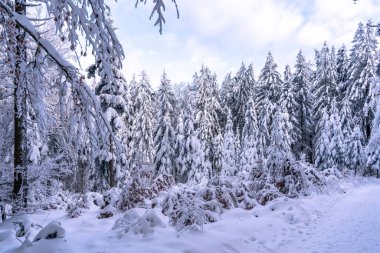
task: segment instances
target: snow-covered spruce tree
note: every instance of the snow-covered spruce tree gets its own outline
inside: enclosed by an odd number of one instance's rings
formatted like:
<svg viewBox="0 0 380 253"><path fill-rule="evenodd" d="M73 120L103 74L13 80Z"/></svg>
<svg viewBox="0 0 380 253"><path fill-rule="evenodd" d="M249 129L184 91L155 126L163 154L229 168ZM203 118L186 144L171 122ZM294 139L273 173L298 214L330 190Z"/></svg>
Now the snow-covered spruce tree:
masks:
<svg viewBox="0 0 380 253"><path fill-rule="evenodd" d="M179 160L181 159L182 161L182 158L180 158L181 150L183 145L184 137L184 110L180 108L179 113L179 114L176 121L175 134L174 154L175 164L175 170L174 168L175 174L173 175L176 183L180 181L180 178L179 171L181 171L182 164L180 164Z"/></svg>
<svg viewBox="0 0 380 253"><path fill-rule="evenodd" d="M233 80L231 93L229 95L228 107L231 109L233 120L235 134L239 133L239 136L241 136L242 129L244 125L245 107L248 100L253 94L255 83L254 77L253 68L252 64L246 68L244 63L242 63L240 69L236 74Z"/></svg>
<svg viewBox="0 0 380 253"><path fill-rule="evenodd" d="M312 97L311 88L311 70L302 53L300 50L297 56L296 63L294 70L293 78L292 82L295 96L296 106L294 109L296 120L296 124L295 128L299 131L299 135L295 137L296 131L292 134L295 138L294 143L294 152L297 158L299 158L303 155L305 155L308 162L312 162L312 139L313 129L312 108L313 101Z"/></svg>
<svg viewBox="0 0 380 253"><path fill-rule="evenodd" d="M336 58L337 70L337 80L339 93L338 102L342 101L345 95L346 89L347 89L348 69L349 60L347 54L347 50L345 45L341 45L343 46L338 50Z"/></svg>
<svg viewBox="0 0 380 253"><path fill-rule="evenodd" d="M125 122L123 119L124 115L127 111L127 104L125 100L125 94L126 80L119 70L115 67L112 69L114 78L110 84L107 77L101 74L103 70L101 64L97 66L99 73L102 78L95 88L95 92L99 99L101 107L112 129L113 133L121 139L121 132L124 127ZM117 158L116 156L115 143L114 145L111 135L109 138L109 142L103 146L97 159L97 166L99 166L95 178L97 188L103 190L117 186L122 173L122 165L126 162L121 160L123 156L121 153Z"/></svg>
<svg viewBox="0 0 380 253"><path fill-rule="evenodd" d="M369 168L371 170L376 170L377 174L377 178L379 178L380 162L380 106L378 101L376 105L375 116L372 125L372 130L370 138L365 150L366 156L366 164ZM379 76L377 76L373 81L374 89L374 93L379 94L380 84L379 86L380 80ZM360 123L358 124L359 128L363 126ZM377 101L378 99L378 95L377 95L376 99Z"/></svg>
<svg viewBox="0 0 380 253"><path fill-rule="evenodd" d="M328 163L332 160L330 158L329 160L330 153L329 146L330 148L331 136L332 132L331 131L332 128L330 120L330 116L326 108L324 108L321 113L321 117L318 122L318 138L316 139L314 164L318 169L323 170L330 168L330 164Z"/></svg>
<svg viewBox="0 0 380 253"><path fill-rule="evenodd" d="M348 83L346 96L352 103L352 110L360 121L361 127L366 144L370 136L373 117L375 108L372 108L374 92L373 94L371 83L375 75L377 60L377 41L375 37L371 22L368 22L366 27L361 23L360 23L356 32L354 38L350 55L350 58L348 70Z"/></svg>
<svg viewBox="0 0 380 253"><path fill-rule="evenodd" d="M222 166L221 175L227 177L235 176L237 171L236 162L235 157L236 159L235 146L235 138L233 130L233 124L232 120L231 111L228 111L227 121L224 134L223 156L222 157Z"/></svg>
<svg viewBox="0 0 380 253"><path fill-rule="evenodd" d="M266 97L261 101L256 103L256 104L260 103L261 105L261 109L257 110L258 111L258 115L257 117L258 119L259 135L258 139L260 140L260 144L262 144L263 157L267 157L267 149L270 143L270 135L271 125L270 125L273 119L273 115L276 105L271 102L269 98L270 97ZM255 107L258 108L258 106Z"/></svg>
<svg viewBox="0 0 380 253"><path fill-rule="evenodd" d="M355 175L359 172L364 172L365 160L365 149L363 143L363 137L362 132L359 126L355 126L352 131L350 137L349 141L347 142L347 146L345 147L346 153L345 151L346 156L344 157L345 159L345 163L349 169L353 170L355 171Z"/></svg>
<svg viewBox="0 0 380 253"><path fill-rule="evenodd" d="M256 91L255 97L258 111L258 116L259 128L261 132L266 136L266 143L269 143L270 135L270 131L273 119L274 109L279 101L281 89L282 80L281 79L280 74L277 70L277 65L274 61L272 54L269 52L264 66L259 77L258 84Z"/></svg>
<svg viewBox="0 0 380 253"><path fill-rule="evenodd" d="M349 153L350 155L349 146L351 145L353 130L357 123L354 117L354 115L351 109L351 103L345 96L341 102L339 113L339 125L341 133L343 139L343 143L341 149L341 151L343 155L343 163L344 167L351 169L355 169L354 168L351 164L350 159L348 159ZM363 139L360 141L363 142ZM354 137L357 138L358 136ZM364 152L364 150L361 151Z"/></svg>
<svg viewBox="0 0 380 253"><path fill-rule="evenodd" d="M263 163L264 155L263 149L264 147L259 138L260 135L257 120L255 105L252 96L247 102L245 112L245 117L244 122L245 122L242 133L242 149L240 159L239 173L239 177L244 180L249 180L252 176L256 177L261 175L258 174L262 174L263 171L261 171Z"/></svg>
<svg viewBox="0 0 380 253"><path fill-rule="evenodd" d="M272 55L269 51L264 67L261 71L258 82L259 88L258 96L257 100L263 100L260 98L267 97L268 97L273 104L277 103L280 97L281 87L282 82L280 74L277 70L277 64L276 64ZM267 92L263 93L265 92L262 90L267 90ZM262 109L260 108L260 104L259 103L259 108Z"/></svg>
<svg viewBox="0 0 380 253"><path fill-rule="evenodd" d="M144 166L149 165L153 163L154 154L153 131L154 124L153 123L153 92L147 74L143 71L141 74L141 80L136 84L136 88L131 86L131 96L133 97L132 104L134 113L133 117L132 136L132 141L130 149L130 162L129 167L132 172L140 169Z"/></svg>
<svg viewBox="0 0 380 253"><path fill-rule="evenodd" d="M344 140L341 124L340 125L341 116L338 109L336 98L333 98L330 110L330 120L329 118L331 129L331 138L328 149L329 150L328 163L330 167L336 167L341 170L344 165L344 159L346 154L343 152L345 151Z"/></svg>
<svg viewBox="0 0 380 253"><path fill-rule="evenodd" d="M166 73L164 72L161 78L161 83L158 91L157 92L157 106L158 112L156 116L157 124L154 135L155 152L154 163L156 174L160 175L164 174L168 174L175 177L176 172L174 171L175 167L175 154L174 152L176 137L175 131L173 125L174 125L175 103L175 99L171 84L168 78Z"/></svg>
<svg viewBox="0 0 380 253"><path fill-rule="evenodd" d="M328 47L326 41L321 49L316 56L317 65L316 76L314 82L315 103L314 106L314 116L317 121L321 117L321 113L326 109L326 111L330 111L330 107L332 103L333 98L337 97L338 93L337 84L337 73L336 68L335 55Z"/></svg>
<svg viewBox="0 0 380 253"><path fill-rule="evenodd" d="M276 184L284 180L285 172L289 165L290 160L293 159L293 155L291 151L291 139L289 131L285 128L289 125L287 115L281 111L281 108L276 108L273 120L271 126L271 139L270 144L268 148L268 156L266 162L266 167L268 171L269 175L269 182Z"/></svg>
<svg viewBox="0 0 380 253"><path fill-rule="evenodd" d="M288 122L290 126L286 126L290 134L291 139L292 149L294 149L293 144L296 139L300 136L300 131L296 128L297 124L296 109L298 104L295 99L295 96L293 84L293 76L290 69L290 67L288 64L285 69L283 81L281 88L281 93L279 101L279 106L287 116L289 118Z"/></svg>
<svg viewBox="0 0 380 253"><path fill-rule="evenodd" d="M214 176L220 172L221 161L221 157L217 156L213 150L216 151L221 150L222 141L219 141L221 132L220 130L218 113L221 109L219 99L218 89L216 81L216 75L211 73L210 69L203 65L199 74L195 74L194 79L195 105L194 109L195 113L195 126L198 139L204 144L206 159L210 162L212 170L210 172L210 176Z"/></svg>
<svg viewBox="0 0 380 253"><path fill-rule="evenodd" d="M124 119L126 128L124 138L123 143L126 147L127 153L127 166L130 172L135 167L135 163L134 156L135 151L134 148L136 144L134 137L134 131L136 116L135 105L135 101L137 92L138 84L135 73L129 83L128 89L125 97L125 101L127 102L128 117Z"/></svg>
<svg viewBox="0 0 380 253"><path fill-rule="evenodd" d="M212 155L212 165L214 169L211 171L215 171L215 175L220 175L222 168L222 164L224 144L224 139L222 133L219 133L213 138L212 143L211 153Z"/></svg>
<svg viewBox="0 0 380 253"><path fill-rule="evenodd" d="M185 183L188 182L196 184L196 183L207 182L210 174L211 166L210 162L205 159L204 147L197 137L194 128L194 116L193 110L191 104L189 104L185 110L184 115L184 120L183 139L178 148L177 165L178 169L176 179L177 177L177 182Z"/></svg>
<svg viewBox="0 0 380 253"><path fill-rule="evenodd" d="M237 134L236 133L234 142L235 150L235 155L236 167L239 168L240 164L240 158L242 150L242 140L240 136L240 134L238 131Z"/></svg>
<svg viewBox="0 0 380 253"><path fill-rule="evenodd" d="M222 83L220 91L221 105L224 108L228 108L230 105L231 97L233 93L234 77L233 79L232 74L230 71L225 77Z"/></svg>

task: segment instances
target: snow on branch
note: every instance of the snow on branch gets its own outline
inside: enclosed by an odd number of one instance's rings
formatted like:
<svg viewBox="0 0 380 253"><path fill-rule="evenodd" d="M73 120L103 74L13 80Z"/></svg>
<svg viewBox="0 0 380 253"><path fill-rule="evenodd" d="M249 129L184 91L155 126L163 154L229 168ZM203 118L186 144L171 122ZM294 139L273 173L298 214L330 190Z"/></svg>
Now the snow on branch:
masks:
<svg viewBox="0 0 380 253"><path fill-rule="evenodd" d="M156 21L154 25L155 26L159 25L159 31L161 35L162 33L162 28L166 21L164 17L163 12L166 10L164 0L153 0L154 6L150 16L150 18L151 20L156 13L158 16ZM175 6L177 14L177 18L179 18L179 13L178 6L176 0L171 0L172 2ZM136 7L137 7L139 3L140 2L144 2L145 5L147 1L148 0L136 0L135 8Z"/></svg>
<svg viewBox="0 0 380 253"><path fill-rule="evenodd" d="M117 145L117 150L122 150L112 131L112 129L107 120L100 107L98 100L88 86L84 82L84 78L80 76L75 66L62 57L52 44L47 40L42 38L40 34L35 28L31 22L25 17L14 12L7 4L4 0L0 0L0 8L2 9L22 27L24 31L28 33L32 37L39 47L43 48L50 57L59 67L63 72L67 79L71 81L73 86L73 90L76 90L82 103L80 104L83 106L92 107L97 115L100 116L102 123L106 126L107 130L111 135ZM87 107L87 111L89 111ZM96 119L95 114L94 117Z"/></svg>

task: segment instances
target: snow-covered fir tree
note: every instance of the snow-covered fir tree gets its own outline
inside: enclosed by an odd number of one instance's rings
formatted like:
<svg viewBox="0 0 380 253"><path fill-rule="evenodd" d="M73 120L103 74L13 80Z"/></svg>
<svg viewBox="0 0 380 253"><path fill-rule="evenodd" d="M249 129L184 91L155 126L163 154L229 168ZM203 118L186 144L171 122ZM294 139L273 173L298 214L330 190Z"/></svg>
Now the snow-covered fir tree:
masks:
<svg viewBox="0 0 380 253"><path fill-rule="evenodd" d="M313 97L311 91L311 72L310 68L303 55L302 51L299 51L296 60L296 64L294 69L293 78L292 82L294 90L296 105L294 109L296 120L296 125L295 127L296 131L293 132L294 142L294 150L296 157L300 158L303 155L305 155L308 162L311 162L312 158L312 144L313 124L312 113ZM297 137L297 129L299 131L299 135Z"/></svg>
<svg viewBox="0 0 380 253"><path fill-rule="evenodd" d="M271 127L271 139L270 144L268 148L268 156L266 162L266 167L268 171L269 175L269 182L275 183L283 180L285 175L285 170L289 165L288 163L293 159L293 155L291 149L291 138L289 132L286 128L289 124L286 115L281 110L281 108L276 108L273 120Z"/></svg>
<svg viewBox="0 0 380 253"><path fill-rule="evenodd" d="M195 126L198 139L202 142L205 148L206 158L212 166L211 176L213 176L220 172L221 161L221 157L216 154L214 154L212 150L218 151L222 150L222 141L220 141L221 134L221 130L220 130L218 113L221 109L217 84L216 81L216 75L211 73L210 69L203 65L198 76L196 73L194 77L195 101L194 109L195 113Z"/></svg>
<svg viewBox="0 0 380 253"><path fill-rule="evenodd" d="M169 80L166 73L163 73L160 86L157 92L157 99L156 97L158 113L156 114L157 124L156 129L154 134L155 154L154 160L155 170L158 175L166 174L175 175L175 149L174 151L175 146L176 136L174 128L175 100L174 94Z"/></svg>
<svg viewBox="0 0 380 253"><path fill-rule="evenodd" d="M377 171L377 178L379 178L380 162L380 107L378 104L373 123L373 131L371 132L371 136L365 150L367 158L366 165L370 167L372 169Z"/></svg>
<svg viewBox="0 0 380 253"><path fill-rule="evenodd" d="M342 44L342 47L338 50L336 58L337 70L337 80L339 91L339 97L338 102L342 101L345 94L347 88L348 70L349 59L348 59L346 46Z"/></svg>
<svg viewBox="0 0 380 253"><path fill-rule="evenodd" d="M332 103L332 99L338 96L337 78L336 63L334 60L336 55L328 48L326 41L321 49L316 56L317 60L317 65L316 76L314 82L314 90L315 95L314 114L316 121L321 117L320 112L325 111L323 110L329 111Z"/></svg>
<svg viewBox="0 0 380 253"><path fill-rule="evenodd" d="M153 118L154 109L153 111L153 92L147 74L143 71L141 74L141 80L136 85L136 87L132 86L134 82L131 82L131 96L133 97L132 104L134 113L133 118L132 135L131 152L129 157L130 161L129 168L133 171L140 168L144 165L148 165L153 163L154 152L153 131L154 127Z"/></svg>
<svg viewBox="0 0 380 253"><path fill-rule="evenodd" d="M374 35L374 31L372 27L372 23L369 21L365 28L361 22L359 25L354 38L350 56L348 71L347 97L352 103L352 110L357 118L361 120L363 135L367 143L371 133L371 127L375 108L372 108L373 95L371 82L374 77L377 63L377 41Z"/></svg>
<svg viewBox="0 0 380 253"><path fill-rule="evenodd" d="M300 131L296 128L298 123L297 120L296 113L295 109L297 108L297 103L295 99L295 96L293 84L293 76L291 72L290 67L288 64L285 69L283 81L281 88L281 93L279 101L279 106L287 116L289 118L288 122L289 126L286 127L288 130L290 134L291 138L291 144L293 144L296 139L300 136Z"/></svg>
<svg viewBox="0 0 380 253"><path fill-rule="evenodd" d="M208 182L207 181L211 172L211 166L210 162L206 160L204 151L204 147L197 137L196 133L194 129L194 116L193 109L190 103L184 111L184 120L183 137L182 141L178 145L178 152L176 161L178 170L176 177L178 182L185 183L189 181L192 183Z"/></svg>
<svg viewBox="0 0 380 253"><path fill-rule="evenodd" d="M117 68L113 68L113 72L114 78L112 82L108 83L109 79L104 77L100 81L95 89L95 93L98 95L102 109L115 135L121 137L121 131L124 127L123 114L126 113L127 105L124 96L126 93L125 88L126 84L126 80ZM103 185L103 189L111 188L116 186L119 178L121 175L121 165L122 167L121 154L118 159L115 154L115 144L110 136L108 143L103 147L98 157L99 169L95 176L97 177L97 185ZM99 66L99 72L102 77L102 66ZM104 184L108 181L107 185Z"/></svg>
<svg viewBox="0 0 380 253"><path fill-rule="evenodd" d="M244 125L242 133L242 149L240 159L239 170L239 174L240 178L247 180L255 173L259 173L260 166L262 166L264 157L264 153L262 149L264 148L263 143L260 142L260 135L257 120L255 105L252 96L247 102L246 106L245 115Z"/></svg>
<svg viewBox="0 0 380 253"><path fill-rule="evenodd" d="M255 97L258 110L259 126L261 132L266 135L266 142L269 143L271 124L272 126L272 118L274 113L274 109L277 105L280 98L281 86L282 82L280 74L277 70L277 66L271 53L269 52L264 66L259 77L258 84L256 91Z"/></svg>
<svg viewBox="0 0 380 253"><path fill-rule="evenodd" d="M179 173L182 169L183 165L180 161L181 159L181 162L183 158L181 157L180 156L182 152L181 149L183 148L184 136L184 110L180 109L177 120L176 119L175 134L174 155L175 161L174 174L174 178L175 182L179 182L180 181L180 177Z"/></svg>
<svg viewBox="0 0 380 253"><path fill-rule="evenodd" d="M228 111L227 121L224 134L224 138L222 165L221 175L226 177L235 176L237 171L236 161L235 144L235 138L233 130L233 124L232 120L231 111Z"/></svg>
<svg viewBox="0 0 380 253"><path fill-rule="evenodd" d="M364 169L365 163L365 149L363 143L363 136L359 126L355 126L352 131L348 142L344 143L348 146L345 146L345 151L346 149L344 160L345 158L345 163L348 168L355 171L355 175L359 172L363 172L362 170Z"/></svg>
<svg viewBox="0 0 380 253"><path fill-rule="evenodd" d="M321 113L321 117L318 122L318 134L317 132L318 138L316 139L315 152L315 156L314 160L315 166L321 170L324 170L330 168L330 164L328 163L332 160L330 158L329 160L330 152L330 143L332 138L331 136L332 132L332 128L330 120L330 116L329 113L325 107Z"/></svg>
<svg viewBox="0 0 380 253"><path fill-rule="evenodd" d="M239 136L241 136L242 129L244 125L245 105L250 97L253 95L255 84L255 82L252 63L247 68L243 62L240 68L233 80L233 86L229 97L228 106L231 110L233 119L234 127L235 134L239 133Z"/></svg>
<svg viewBox="0 0 380 253"><path fill-rule="evenodd" d="M330 110L330 120L329 118L330 124L331 138L328 149L329 151L328 162L329 166L333 167L334 166L338 168L338 169L342 169L342 166L344 166L344 148L344 138L341 125L340 123L341 116L339 113L338 106L336 100L336 98L333 98Z"/></svg>

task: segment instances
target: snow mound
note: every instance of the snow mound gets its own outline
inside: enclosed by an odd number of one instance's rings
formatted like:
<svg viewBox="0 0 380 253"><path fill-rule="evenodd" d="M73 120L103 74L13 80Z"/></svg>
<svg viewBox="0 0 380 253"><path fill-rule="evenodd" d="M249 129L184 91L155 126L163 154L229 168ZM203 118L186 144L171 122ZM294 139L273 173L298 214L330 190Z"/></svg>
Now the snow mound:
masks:
<svg viewBox="0 0 380 253"><path fill-rule="evenodd" d="M22 216L19 220L18 218L17 220L12 222L14 227L16 237L22 237L26 235L30 230L32 226L32 223L30 219L26 216Z"/></svg>
<svg viewBox="0 0 380 253"><path fill-rule="evenodd" d="M302 207L299 202L299 200L290 199L286 197L282 197L277 199L276 199L269 204L265 206L261 206L253 210L254 216L258 218L263 217L268 217L279 218L290 224L307 224L309 221L309 216L307 212Z"/></svg>
<svg viewBox="0 0 380 253"><path fill-rule="evenodd" d="M45 239L51 239L64 238L65 236L65 229L62 227L60 222L56 221L52 221L46 226L37 234L33 240L33 242L40 241L38 240Z"/></svg>
<svg viewBox="0 0 380 253"><path fill-rule="evenodd" d="M164 223L161 219L155 212L155 211L151 209L145 211L144 215L140 216L138 214L134 209L127 211L125 215L121 218L116 221L112 229L115 230L119 238L123 237L124 233L125 234L131 233L137 235L142 234L140 235L146 236L154 232L154 228L159 227L163 228L165 227Z"/></svg>

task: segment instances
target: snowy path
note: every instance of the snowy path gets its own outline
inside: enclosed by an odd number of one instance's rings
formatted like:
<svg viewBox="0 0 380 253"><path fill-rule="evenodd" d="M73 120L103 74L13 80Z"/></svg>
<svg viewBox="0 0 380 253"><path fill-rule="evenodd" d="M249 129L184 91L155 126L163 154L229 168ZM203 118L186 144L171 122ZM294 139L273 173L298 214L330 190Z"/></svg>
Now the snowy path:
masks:
<svg viewBox="0 0 380 253"><path fill-rule="evenodd" d="M353 191L344 195L337 199L333 199L320 209L323 213L315 212L316 218L307 226L301 227L298 232L301 232L297 238L291 238L291 241L279 248L277 252L304 252L323 253L327 252L358 253L371 252L376 253L380 253L380 185L368 185L355 189Z"/></svg>
<svg viewBox="0 0 380 253"><path fill-rule="evenodd" d="M55 211L49 214L36 214L30 218L35 222L45 225L52 220L58 220L66 230L66 235L64 239L37 241L32 247L16 248L21 245L0 223L0 252L12 253L17 252L28 253L32 252L45 253L61 252L100 253L122 253L126 252L151 253L244 253L252 252L268 253L380 253L380 181L369 183L353 187L345 194L340 193L326 194L299 199L280 199L264 207L257 207L250 211L238 209L226 211L219 222L205 225L203 231L194 232L186 231L178 232L169 225L167 217L160 214L159 210L155 211L167 226L163 228L156 228L152 235L144 236L127 233L121 239L116 237L112 227L117 217L101 220L97 219L97 209L90 210L77 219L69 219L63 211Z"/></svg>

